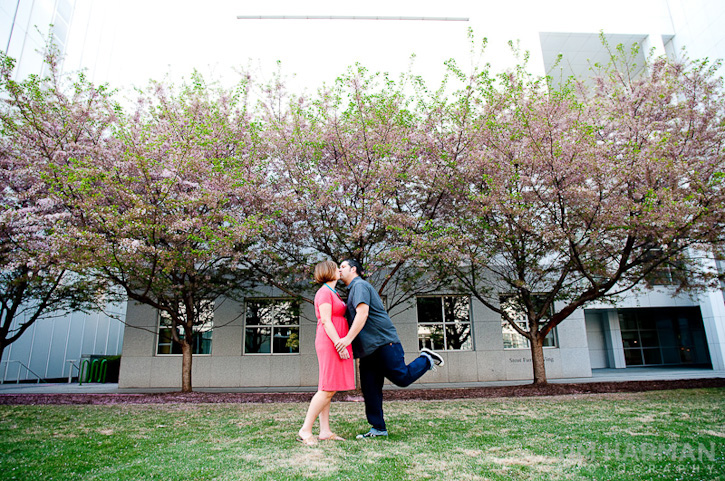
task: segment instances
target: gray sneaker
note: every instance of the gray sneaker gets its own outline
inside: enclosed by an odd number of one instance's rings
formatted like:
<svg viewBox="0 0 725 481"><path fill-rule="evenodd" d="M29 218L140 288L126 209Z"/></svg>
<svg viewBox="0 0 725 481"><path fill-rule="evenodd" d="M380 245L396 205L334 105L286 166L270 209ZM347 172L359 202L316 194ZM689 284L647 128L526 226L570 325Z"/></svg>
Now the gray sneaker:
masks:
<svg viewBox="0 0 725 481"><path fill-rule="evenodd" d="M362 439L380 437L382 436L387 437L388 435L388 431L386 430L379 430L375 428L371 428L367 433L362 434L358 434L355 439Z"/></svg>
<svg viewBox="0 0 725 481"><path fill-rule="evenodd" d="M443 358L437 353L427 348L422 348L420 354L425 355L431 359L432 363L431 369L434 370L436 366L443 366L444 362Z"/></svg>

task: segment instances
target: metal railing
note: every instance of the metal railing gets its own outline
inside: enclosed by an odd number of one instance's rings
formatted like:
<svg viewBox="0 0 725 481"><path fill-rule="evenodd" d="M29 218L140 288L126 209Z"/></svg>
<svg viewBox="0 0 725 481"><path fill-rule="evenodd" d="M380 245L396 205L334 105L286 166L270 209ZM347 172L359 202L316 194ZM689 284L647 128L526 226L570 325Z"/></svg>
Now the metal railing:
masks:
<svg viewBox="0 0 725 481"><path fill-rule="evenodd" d="M78 360L67 360L67 361L70 365L68 377L68 381L69 385L72 381L73 373L73 368L74 368L79 371L79 377L80 375L80 368L78 364L77 365Z"/></svg>
<svg viewBox="0 0 725 481"><path fill-rule="evenodd" d="M70 360L66 361L70 364L68 379L68 383L72 383L73 371L74 367L78 372L78 381L79 385L86 383L105 383L108 366L108 361L105 359L94 359L87 358L79 360Z"/></svg>
<svg viewBox="0 0 725 481"><path fill-rule="evenodd" d="M15 383L21 383L21 377L22 369L26 369L26 375L24 380L27 380L27 374L29 373L36 377L36 381L34 382L40 383L42 377L33 371L26 365L22 362L17 360L7 360L0 362L0 365L5 364L4 369L0 368L3 372L3 376L0 380L0 383L4 383L8 382L7 377L8 370L11 363L15 363L19 364L16 378Z"/></svg>
<svg viewBox="0 0 725 481"><path fill-rule="evenodd" d="M85 359L81 361L79 373L79 385L86 383L105 383L107 371L108 361L105 359Z"/></svg>

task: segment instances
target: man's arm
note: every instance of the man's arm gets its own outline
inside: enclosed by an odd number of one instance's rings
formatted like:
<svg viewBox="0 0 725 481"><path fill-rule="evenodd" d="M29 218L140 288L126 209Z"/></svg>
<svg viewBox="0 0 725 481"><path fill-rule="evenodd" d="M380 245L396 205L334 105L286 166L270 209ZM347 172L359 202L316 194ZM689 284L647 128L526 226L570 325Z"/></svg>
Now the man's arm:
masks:
<svg viewBox="0 0 725 481"><path fill-rule="evenodd" d="M369 313L369 304L361 303L356 306L356 314L348 334L335 343L335 347L339 353L340 353L347 348L363 328L367 320Z"/></svg>

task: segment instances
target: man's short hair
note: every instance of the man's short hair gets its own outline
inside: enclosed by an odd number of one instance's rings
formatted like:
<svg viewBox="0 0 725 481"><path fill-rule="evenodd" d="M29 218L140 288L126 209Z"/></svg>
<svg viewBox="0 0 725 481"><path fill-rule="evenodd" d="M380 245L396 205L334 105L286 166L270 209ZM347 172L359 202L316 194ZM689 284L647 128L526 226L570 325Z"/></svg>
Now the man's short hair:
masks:
<svg viewBox="0 0 725 481"><path fill-rule="evenodd" d="M335 280L335 274L338 268L337 264L330 260L319 262L315 267L314 274L314 278L317 283L322 284L330 281Z"/></svg>
<svg viewBox="0 0 725 481"><path fill-rule="evenodd" d="M364 278L364 271L362 267L361 263L354 259L346 259L345 262L347 262L350 267L355 267L357 275L363 278Z"/></svg>

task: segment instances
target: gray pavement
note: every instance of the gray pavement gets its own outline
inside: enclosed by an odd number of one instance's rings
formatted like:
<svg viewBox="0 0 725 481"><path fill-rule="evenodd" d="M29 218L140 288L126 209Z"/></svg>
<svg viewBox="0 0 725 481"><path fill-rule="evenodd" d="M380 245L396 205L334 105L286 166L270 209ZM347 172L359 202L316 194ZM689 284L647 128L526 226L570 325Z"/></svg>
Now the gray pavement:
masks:
<svg viewBox="0 0 725 481"><path fill-rule="evenodd" d="M592 377L560 379L550 379L549 383L577 383L664 380L699 379L710 378L725 378L725 371L715 371L711 369L687 368L680 367L674 368L638 368L634 367L623 369L598 369L592 370ZM135 388L119 389L118 384L110 383L103 384L93 383L86 383L81 386L77 383L26 383L18 384L14 383L0 384L0 394L16 394L65 393L69 394L148 393L174 392L180 390L172 388L141 389ZM530 384L532 380L519 380L517 381L496 381L465 383L417 383L407 389L454 388L522 385ZM292 388L194 388L198 392L312 392L316 390L316 386ZM398 389L393 385L385 387L391 389Z"/></svg>

